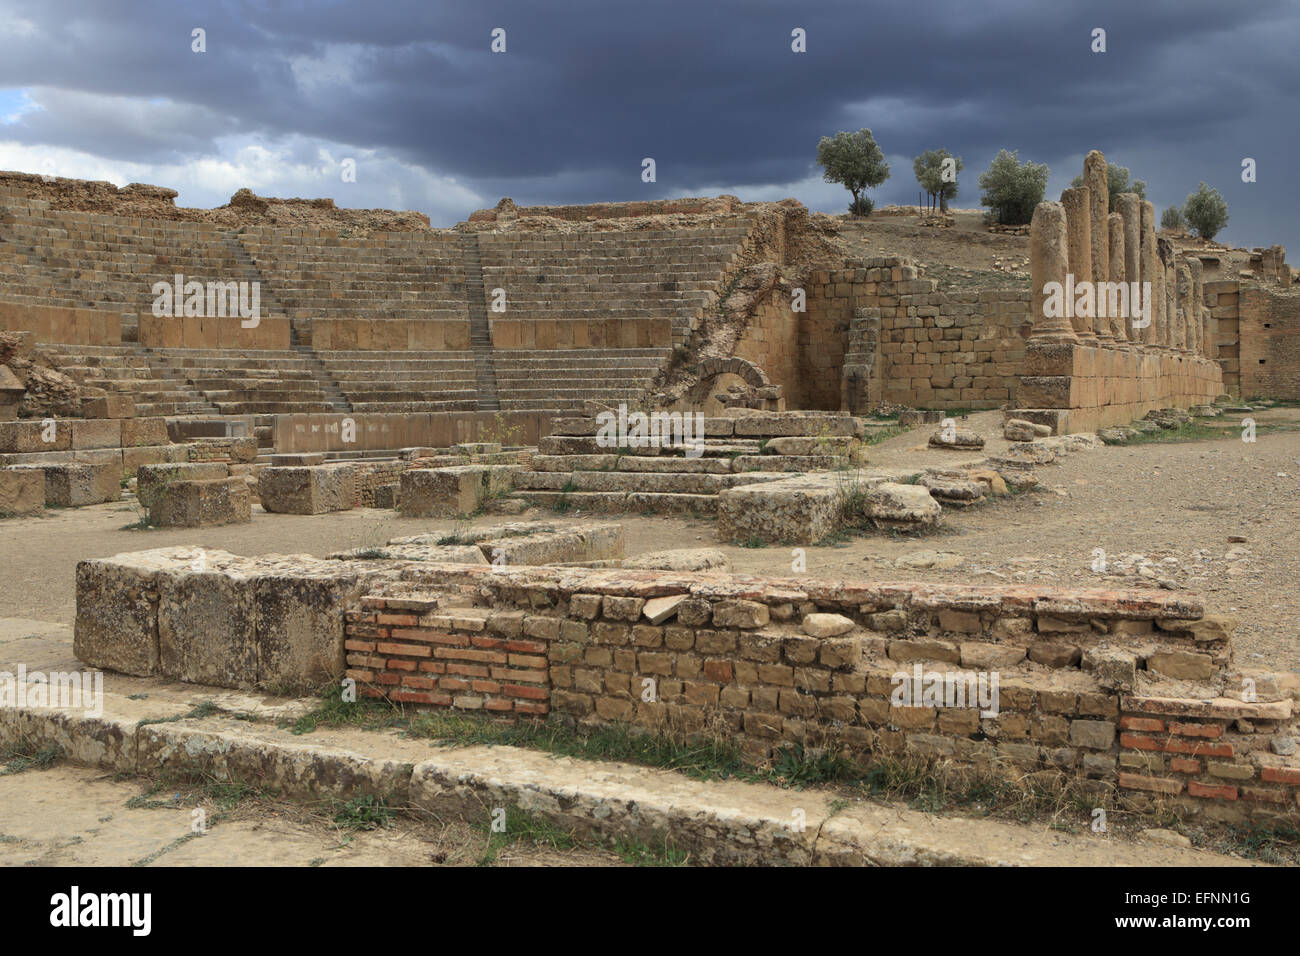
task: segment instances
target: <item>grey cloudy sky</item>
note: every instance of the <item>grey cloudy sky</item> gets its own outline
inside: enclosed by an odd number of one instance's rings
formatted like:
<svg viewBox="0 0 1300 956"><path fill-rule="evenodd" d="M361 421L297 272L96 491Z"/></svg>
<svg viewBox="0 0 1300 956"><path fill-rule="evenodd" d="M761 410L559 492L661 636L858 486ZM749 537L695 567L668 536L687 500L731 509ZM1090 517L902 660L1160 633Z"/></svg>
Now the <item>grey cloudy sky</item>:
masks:
<svg viewBox="0 0 1300 956"><path fill-rule="evenodd" d="M173 186L182 205L217 206L244 185L265 196L333 196L340 205L414 208L447 226L507 194L521 204L622 200L730 192L747 200L795 197L816 210L843 212L848 192L823 182L814 161L817 140L840 129L871 128L892 166L892 177L872 194L877 203L917 201L910 159L926 148L945 147L965 160L957 206L978 205L976 178L1001 147L1052 167L1047 198L1056 198L1095 147L1145 181L1158 210L1182 201L1203 179L1224 193L1232 219L1220 238L1249 246L1279 242L1299 250L1296 99L1300 86L1300 5L1294 0L1086 0L965 0L768 2L764 0L515 0L190 3L176 0L0 0L0 168ZM1242 158L1257 160L1258 182L1241 182ZM791 52L791 29L806 29L807 53ZM657 183L641 182L642 158L656 159ZM1107 52L1091 53L1091 31L1107 30ZM506 53L490 52L491 31L506 30ZM194 28L205 29L207 53L190 51ZM357 161L357 182L339 180L345 158Z"/></svg>

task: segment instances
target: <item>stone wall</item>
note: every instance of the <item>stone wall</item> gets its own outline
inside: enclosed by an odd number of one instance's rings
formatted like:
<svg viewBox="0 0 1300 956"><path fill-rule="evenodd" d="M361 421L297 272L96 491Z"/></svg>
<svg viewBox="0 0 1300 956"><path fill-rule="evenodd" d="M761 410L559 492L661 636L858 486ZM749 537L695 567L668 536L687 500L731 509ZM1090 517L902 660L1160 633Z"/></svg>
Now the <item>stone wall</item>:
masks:
<svg viewBox="0 0 1300 956"><path fill-rule="evenodd" d="M1221 280L1204 283L1205 304L1211 316L1215 356L1221 368L1225 393L1240 396L1241 392L1241 350L1240 315L1239 310L1241 282L1237 280Z"/></svg>
<svg viewBox="0 0 1300 956"><path fill-rule="evenodd" d="M1232 620L1207 614L1197 598L1163 592L1072 590L1032 586L971 587L679 572L487 565L488 545L436 547L423 536L396 548L393 561L323 560L306 556L249 558L178 547L80 562L75 651L84 663L130 673L229 687L319 684L346 672L363 694L406 704L542 716L591 728L613 725L734 739L751 762L763 763L791 746L828 750L868 762L890 755L944 759L957 766L1001 768L1048 783L1075 780L1088 792L1140 807L1155 797L1211 819L1300 820L1300 759L1286 741L1296 733L1293 698L1300 676L1241 670L1232 663Z"/></svg>
<svg viewBox="0 0 1300 956"><path fill-rule="evenodd" d="M668 319L586 319L514 320L489 317L492 346L498 349L537 349L541 350L587 348L643 348L670 347L672 343L672 321Z"/></svg>
<svg viewBox="0 0 1300 956"><path fill-rule="evenodd" d="M236 349L269 349L282 350L290 348L290 319L279 316L262 316L255 327L243 327L243 320L237 317L161 317L142 312L138 317L138 341L143 346L153 348Z"/></svg>
<svg viewBox="0 0 1300 956"><path fill-rule="evenodd" d="M332 413L275 415L273 429L273 447L278 452L349 452L390 451L410 447L444 448L468 442L499 440L494 437L499 413L508 428L519 428L514 440L521 445L534 445L550 431L551 414L539 412L415 412L411 413ZM356 440L348 443L342 439L345 421L353 422Z"/></svg>
<svg viewBox="0 0 1300 956"><path fill-rule="evenodd" d="M1277 813L1300 817L1300 765L1270 748L1271 739L1294 732L1293 703L1275 675L1258 675L1255 700L1241 700L1242 674L1231 667L1230 621L1206 615L1198 600L1155 592L1070 591L1035 587L987 588L758 578L744 575L412 565L353 607L355 654L348 673L377 694L398 688L411 703L506 711L522 700L587 727L628 723L648 729L720 734L737 741L756 763L791 745L840 750L856 755L909 754L976 766L1011 765L1021 773L1074 775L1098 792L1115 792L1137 804L1159 793L1194 813L1262 819ZM998 673L996 714L974 701L900 704L895 694L918 665L925 674L952 674L955 681ZM451 687L439 682L457 666ZM414 686L424 664L427 685Z"/></svg>
<svg viewBox="0 0 1300 956"><path fill-rule="evenodd" d="M1278 291L1262 286L1242 285L1239 294L1239 357L1240 375L1239 392L1242 397L1259 397L1300 399L1300 293Z"/></svg>
<svg viewBox="0 0 1300 956"><path fill-rule="evenodd" d="M341 318L316 318L311 321L312 348L327 350L375 350L394 351L417 350L442 351L467 351L470 347L470 324L468 320L428 320Z"/></svg>
<svg viewBox="0 0 1300 956"><path fill-rule="evenodd" d="M0 331L32 332L38 342L96 346L121 344L121 315L101 310L20 304L0 301Z"/></svg>

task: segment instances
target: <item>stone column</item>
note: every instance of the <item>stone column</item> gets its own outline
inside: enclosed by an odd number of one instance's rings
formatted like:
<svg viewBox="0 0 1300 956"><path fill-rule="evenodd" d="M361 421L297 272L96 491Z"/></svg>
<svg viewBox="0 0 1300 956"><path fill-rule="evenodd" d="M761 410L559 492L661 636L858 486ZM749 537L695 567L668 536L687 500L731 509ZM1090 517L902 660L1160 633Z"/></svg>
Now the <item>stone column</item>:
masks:
<svg viewBox="0 0 1300 956"><path fill-rule="evenodd" d="M1163 272L1157 250L1155 230L1154 205L1149 201L1140 201L1140 243L1141 281L1150 285L1150 293L1144 304L1149 312L1149 324L1140 331L1140 341L1147 346L1157 345L1158 328L1163 324L1164 303Z"/></svg>
<svg viewBox="0 0 1300 956"><path fill-rule="evenodd" d="M1192 279L1190 267L1185 259L1178 259L1176 266L1176 284L1179 320L1176 329L1176 338L1175 347L1184 352L1191 353L1195 351L1195 335L1192 328L1194 304L1192 300Z"/></svg>
<svg viewBox="0 0 1300 956"><path fill-rule="evenodd" d="M1090 190L1084 186L1070 188L1063 191L1061 201L1065 211L1067 228L1069 273L1073 276L1073 286L1092 281L1090 218ZM1083 344L1096 345L1095 318L1075 316L1071 320L1076 334Z"/></svg>
<svg viewBox="0 0 1300 956"><path fill-rule="evenodd" d="M1066 217L1063 204L1055 202L1040 202L1034 211L1030 229L1031 261L1031 319L1033 324L1030 337L1031 342L1076 342L1077 338L1070 321L1065 316L1063 308L1059 315L1049 317L1045 313L1046 294L1044 288L1047 283L1056 282L1063 289L1069 268Z"/></svg>
<svg viewBox="0 0 1300 956"><path fill-rule="evenodd" d="M1164 299L1164 325L1158 336L1158 344L1167 349L1173 349L1174 329L1177 317L1176 274L1173 259L1173 247L1171 241L1164 239L1158 239L1157 244L1159 260L1163 269Z"/></svg>
<svg viewBox="0 0 1300 956"><path fill-rule="evenodd" d="M1192 314L1191 321L1195 336L1195 353L1201 357L1207 356L1205 330L1205 312L1203 282L1203 263L1199 258L1192 256L1187 259L1192 279Z"/></svg>
<svg viewBox="0 0 1300 956"><path fill-rule="evenodd" d="M1110 213L1107 218L1108 244L1108 281L1112 283L1126 283L1125 268L1126 257L1125 242L1125 223L1120 213ZM1127 344L1127 314L1109 316L1108 321L1112 339L1118 344Z"/></svg>
<svg viewBox="0 0 1300 956"><path fill-rule="evenodd" d="M1109 240L1107 226L1109 210L1109 192L1105 157L1099 150L1092 150L1086 156L1084 166L1084 184L1090 191L1090 204L1091 254L1093 270L1092 280L1099 285L1109 281Z"/></svg>

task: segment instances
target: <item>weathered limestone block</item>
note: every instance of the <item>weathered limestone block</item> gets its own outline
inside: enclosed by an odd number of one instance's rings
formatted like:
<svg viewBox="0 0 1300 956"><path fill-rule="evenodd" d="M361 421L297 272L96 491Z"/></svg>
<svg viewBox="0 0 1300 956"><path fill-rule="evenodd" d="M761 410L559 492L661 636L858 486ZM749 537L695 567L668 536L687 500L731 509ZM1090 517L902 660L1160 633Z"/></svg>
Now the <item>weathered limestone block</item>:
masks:
<svg viewBox="0 0 1300 956"><path fill-rule="evenodd" d="M0 422L0 453L26 453L71 450L71 424L69 420L59 419Z"/></svg>
<svg viewBox="0 0 1300 956"><path fill-rule="evenodd" d="M381 571L378 567L367 568L364 562L325 561L300 555L274 562L279 565L251 570L256 618L256 681L259 686L279 693L312 692L342 677L344 670L344 615Z"/></svg>
<svg viewBox="0 0 1300 956"><path fill-rule="evenodd" d="M784 413L758 414L734 419L734 435L738 437L791 437L815 435L850 437L863 437L863 426L859 420L847 415L832 415L790 412Z"/></svg>
<svg viewBox="0 0 1300 956"><path fill-rule="evenodd" d="M966 478L960 478L937 475L926 475L917 480L917 486L927 489L933 497L944 503L965 504L972 503L984 497L986 486L981 482Z"/></svg>
<svg viewBox="0 0 1300 956"><path fill-rule="evenodd" d="M169 444L165 417L135 418L124 418L121 423L121 447L164 446Z"/></svg>
<svg viewBox="0 0 1300 956"><path fill-rule="evenodd" d="M941 428L929 437L929 443L931 447L962 450L983 449L985 442L984 438L972 430L960 428L946 429Z"/></svg>
<svg viewBox="0 0 1300 956"><path fill-rule="evenodd" d="M518 469L514 466L466 465L435 469L413 469L402 473L400 491L400 509L404 515L423 517L447 517L477 512L490 498L511 490Z"/></svg>
<svg viewBox="0 0 1300 956"><path fill-rule="evenodd" d="M230 473L226 463L215 462L201 463L181 462L145 465L140 466L136 471L137 483L136 494L141 505L147 509L152 508L157 502L159 494L169 485L183 481L206 480L226 478Z"/></svg>
<svg viewBox="0 0 1300 956"><path fill-rule="evenodd" d="M855 626L853 620L840 614L828 613L812 613L804 616L802 623L802 628L805 634L817 638L830 638L844 634L852 630Z"/></svg>
<svg viewBox="0 0 1300 956"><path fill-rule="evenodd" d="M542 565L614 560L624 557L624 535L622 525L615 523L604 523L571 529L560 529L534 534L484 537L476 542L487 560L498 565Z"/></svg>
<svg viewBox="0 0 1300 956"><path fill-rule="evenodd" d="M139 468L144 465L171 463L185 463L189 460L186 446L179 444L165 444L130 447L122 447L121 452L122 474L128 476L137 475Z"/></svg>
<svg viewBox="0 0 1300 956"><path fill-rule="evenodd" d="M135 417L135 401L131 395L124 393L108 393L102 396L84 399L82 403L82 414L89 419L129 419Z"/></svg>
<svg viewBox="0 0 1300 956"><path fill-rule="evenodd" d="M356 468L349 464L339 464L308 467L272 467L262 470L258 476L258 494L263 508L268 512L307 515L350 510L354 507L356 499Z"/></svg>
<svg viewBox="0 0 1300 956"><path fill-rule="evenodd" d="M1033 423L1020 419L1009 419L1004 422L1003 429L1003 436L1007 441L1028 442L1034 441L1038 436Z"/></svg>
<svg viewBox="0 0 1300 956"><path fill-rule="evenodd" d="M76 614L74 630L74 655L89 666L140 676L158 674L159 655L158 610L160 572L186 567L224 567L240 559L227 552L197 548L173 547L78 562L76 573Z"/></svg>
<svg viewBox="0 0 1300 956"><path fill-rule="evenodd" d="M913 527L921 525L932 525L937 522L942 509L927 488L917 485L907 485L885 482L868 489L863 497L864 513L879 527Z"/></svg>
<svg viewBox="0 0 1300 956"><path fill-rule="evenodd" d="M712 570L728 572L732 569L725 554L716 548L689 548L650 552L623 560L622 568L629 569L674 571L699 571Z"/></svg>
<svg viewBox="0 0 1300 956"><path fill-rule="evenodd" d="M102 463L61 463L45 465L17 465L13 468L32 468L44 470L46 504L61 507L76 507L118 500L121 496L120 464L111 461Z"/></svg>
<svg viewBox="0 0 1300 956"><path fill-rule="evenodd" d="M308 467L326 464L326 455L322 452L311 452L309 453L279 453L270 455L270 467Z"/></svg>
<svg viewBox="0 0 1300 956"><path fill-rule="evenodd" d="M71 446L74 450L83 449L121 448L122 420L112 419L91 420L74 420L70 421L71 433Z"/></svg>
<svg viewBox="0 0 1300 956"><path fill-rule="evenodd" d="M797 477L764 484L741 486L723 490L718 496L718 536L724 541L755 539L775 543L808 544L823 540L841 524L842 490L824 479Z"/></svg>
<svg viewBox="0 0 1300 956"><path fill-rule="evenodd" d="M159 527L202 527L251 522L251 496L247 482L242 476L178 481L165 484L153 492L149 509L149 521Z"/></svg>
<svg viewBox="0 0 1300 956"><path fill-rule="evenodd" d="M7 468L0 468L0 517L37 514L43 510L46 500L44 471L38 468Z"/></svg>
<svg viewBox="0 0 1300 956"><path fill-rule="evenodd" d="M251 688L256 683L255 592L253 580L239 571L224 569L195 570L190 567L161 570L157 575L158 603L158 673L167 678L184 682L236 688Z"/></svg>

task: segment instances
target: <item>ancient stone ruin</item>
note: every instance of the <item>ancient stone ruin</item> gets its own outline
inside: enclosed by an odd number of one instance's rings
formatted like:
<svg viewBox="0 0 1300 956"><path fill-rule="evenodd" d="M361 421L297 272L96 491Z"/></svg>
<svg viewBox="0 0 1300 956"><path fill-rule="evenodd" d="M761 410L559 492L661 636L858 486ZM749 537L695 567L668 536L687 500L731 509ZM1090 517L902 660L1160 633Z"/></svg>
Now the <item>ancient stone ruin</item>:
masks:
<svg viewBox="0 0 1300 956"><path fill-rule="evenodd" d="M95 520L112 509L138 512L139 548L76 558L76 617L71 650L86 667L133 679L279 698L308 698L343 687L409 712L457 711L496 721L550 721L578 733L613 727L682 738L721 733L757 768L794 753L990 769L1141 812L1172 806L1198 821L1293 825L1300 815L1296 674L1233 653L1235 620L1202 596L1155 582L1145 589L875 579L799 566L811 548L960 532L963 515L994 514L1013 538L1035 523L1034 489L1072 455L1106 466L1107 443L1220 418L1249 399L1300 399L1300 303L1281 247L1238 254L1156 230L1155 207L1129 192L1110 202L1103 154L1086 155L1082 184L1037 207L1026 236L993 234L1027 253L1028 281L958 284L907 255L873 254L846 223L795 203L745 203L732 196L576 206L518 206L508 199L445 230L410 212L337 209L330 200L268 200L243 190L215 211L176 208L172 190L0 173L0 514L8 521ZM187 759L143 723L123 730L106 717L120 758L126 734L161 764ZM309 554L250 546L257 533L317 536ZM344 547L328 536L345 522L356 540ZM400 525L376 538L360 519ZM665 527L697 544L664 546ZM767 565L742 563L769 545Z"/></svg>

